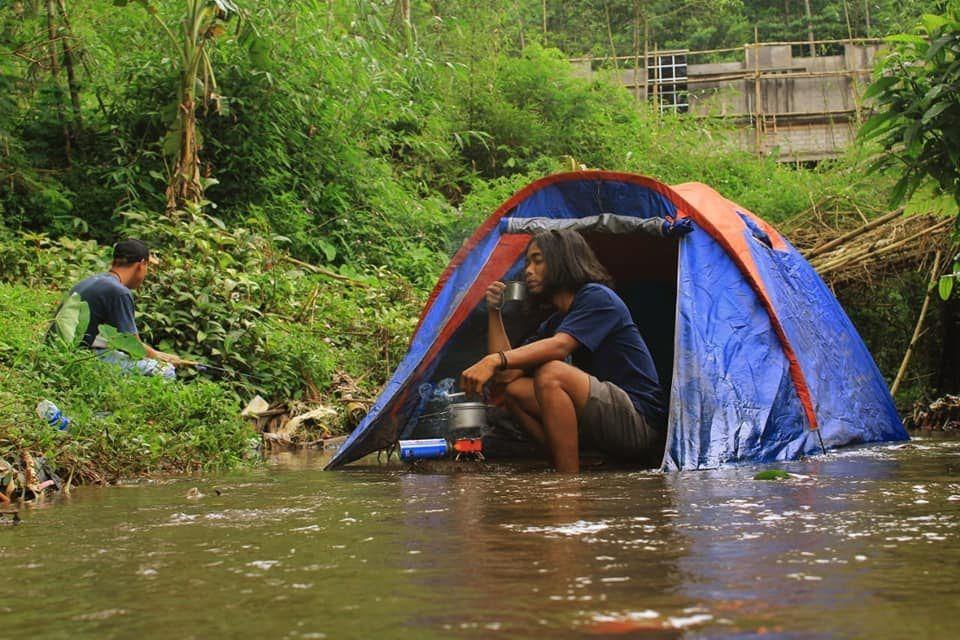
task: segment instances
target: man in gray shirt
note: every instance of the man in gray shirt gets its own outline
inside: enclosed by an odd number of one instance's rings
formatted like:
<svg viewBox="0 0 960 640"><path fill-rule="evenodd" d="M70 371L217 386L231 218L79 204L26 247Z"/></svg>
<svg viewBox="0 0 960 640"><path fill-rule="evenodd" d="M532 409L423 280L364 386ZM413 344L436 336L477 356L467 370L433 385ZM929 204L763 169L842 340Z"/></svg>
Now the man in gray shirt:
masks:
<svg viewBox="0 0 960 640"><path fill-rule="evenodd" d="M82 342L87 347L96 349L106 347L96 339L101 324L112 326L122 333L135 335L139 338L135 317L135 305L131 291L139 287L147 276L151 259L150 253L146 244L136 239L125 239L114 245L112 265L107 272L90 276L77 284L70 290L86 302L90 311L90 321ZM178 356L162 352L144 343L148 359L155 361L154 365L138 362L135 366L143 373L156 373L172 378L172 366L184 363ZM123 363L114 352L110 352L105 359ZM156 362L167 363L167 367L157 367Z"/></svg>

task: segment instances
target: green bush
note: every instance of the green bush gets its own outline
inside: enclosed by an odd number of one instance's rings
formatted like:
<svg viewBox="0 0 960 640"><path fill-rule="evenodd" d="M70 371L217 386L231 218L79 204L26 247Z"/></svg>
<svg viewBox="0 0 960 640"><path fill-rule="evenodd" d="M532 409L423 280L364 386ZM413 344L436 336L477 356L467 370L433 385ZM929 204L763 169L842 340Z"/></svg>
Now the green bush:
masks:
<svg viewBox="0 0 960 640"><path fill-rule="evenodd" d="M314 273L310 265L300 265L283 251L283 238L268 238L244 227L227 228L220 220L194 209L170 216L126 213L128 235L149 239L152 252L160 258L136 294L138 327L148 344L215 366L202 375L219 379L221 390L243 399L257 392L274 399L296 398L313 389L327 390L337 369L364 380L369 394L391 374L389 363L399 361L427 290L384 268L341 268L340 272ZM24 233L0 242L0 263L8 280L26 283L48 291L56 301L76 281L107 268L110 249L89 241L51 240L45 236ZM421 246L404 258L435 278L436 265L446 261L442 254ZM34 312L37 323L48 324L56 303ZM181 374L193 378L198 372L183 367Z"/></svg>
<svg viewBox="0 0 960 640"><path fill-rule="evenodd" d="M0 285L0 457L14 459L24 450L43 455L64 475L75 472L78 479L107 480L161 470L226 469L237 465L249 454L254 432L239 419L239 403L217 383L199 381L189 384L123 374L118 367L99 362L82 351L66 352L42 343L42 337L58 298L57 293L20 285ZM44 397L53 400L72 421L66 434L50 427L36 415L34 407Z"/></svg>

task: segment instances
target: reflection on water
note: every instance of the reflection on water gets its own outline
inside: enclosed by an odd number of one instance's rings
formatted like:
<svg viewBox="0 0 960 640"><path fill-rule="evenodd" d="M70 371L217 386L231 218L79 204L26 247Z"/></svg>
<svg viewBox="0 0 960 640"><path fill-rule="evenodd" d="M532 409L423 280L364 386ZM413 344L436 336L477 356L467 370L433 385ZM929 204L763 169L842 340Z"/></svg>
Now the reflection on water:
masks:
<svg viewBox="0 0 960 640"><path fill-rule="evenodd" d="M576 478L517 470L488 473L417 473L377 466L323 473L321 456L288 456L255 473L211 479L166 481L132 486L81 490L49 507L26 510L22 525L0 527L2 637L180 637L257 636L286 638L623 637L955 637L960 630L960 475L960 440L918 440L910 445L845 451L782 467L800 476L779 482L755 481L753 467L664 475L652 472L589 473ZM193 486L204 495L186 498Z"/></svg>

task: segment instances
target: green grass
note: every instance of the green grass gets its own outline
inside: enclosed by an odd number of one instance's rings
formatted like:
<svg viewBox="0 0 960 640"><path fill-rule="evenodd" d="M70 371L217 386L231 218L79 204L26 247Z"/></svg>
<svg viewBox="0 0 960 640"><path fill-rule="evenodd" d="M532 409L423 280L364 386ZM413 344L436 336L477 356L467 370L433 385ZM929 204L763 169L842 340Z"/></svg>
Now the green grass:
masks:
<svg viewBox="0 0 960 640"><path fill-rule="evenodd" d="M12 284L0 284L0 456L10 461L19 458L24 451L42 456L65 476L72 472L77 480L104 481L162 471L218 470L232 468L248 459L252 444L258 442L251 428L239 418L240 402L220 384L199 379L188 384L122 374L117 367L86 358L84 352L65 352L43 344L42 337L59 296L58 292ZM36 402L44 398L52 399L73 422L65 434L49 427L35 413Z"/></svg>

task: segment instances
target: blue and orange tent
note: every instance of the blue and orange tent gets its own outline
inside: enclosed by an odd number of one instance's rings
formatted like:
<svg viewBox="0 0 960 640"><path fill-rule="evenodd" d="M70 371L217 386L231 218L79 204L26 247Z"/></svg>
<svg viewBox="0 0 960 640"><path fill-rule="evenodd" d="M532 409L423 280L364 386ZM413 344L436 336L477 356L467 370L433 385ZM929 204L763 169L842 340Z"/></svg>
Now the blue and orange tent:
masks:
<svg viewBox="0 0 960 640"><path fill-rule="evenodd" d="M531 231L564 227L581 231L609 271L651 350L669 400L668 434L662 470L710 468L731 462L788 460L849 444L903 440L908 438L880 371L841 306L811 266L772 226L702 183L687 183L671 187L639 175L599 171L554 174L526 186L497 209L460 247L431 293L406 355L365 418L327 465L331 469L390 446L411 432L424 408L418 389L422 383L456 376L485 353L485 289L491 281L519 278ZM661 236L661 221L690 218L694 231L678 239ZM504 319L514 345L532 329L528 318L515 314Z"/></svg>

